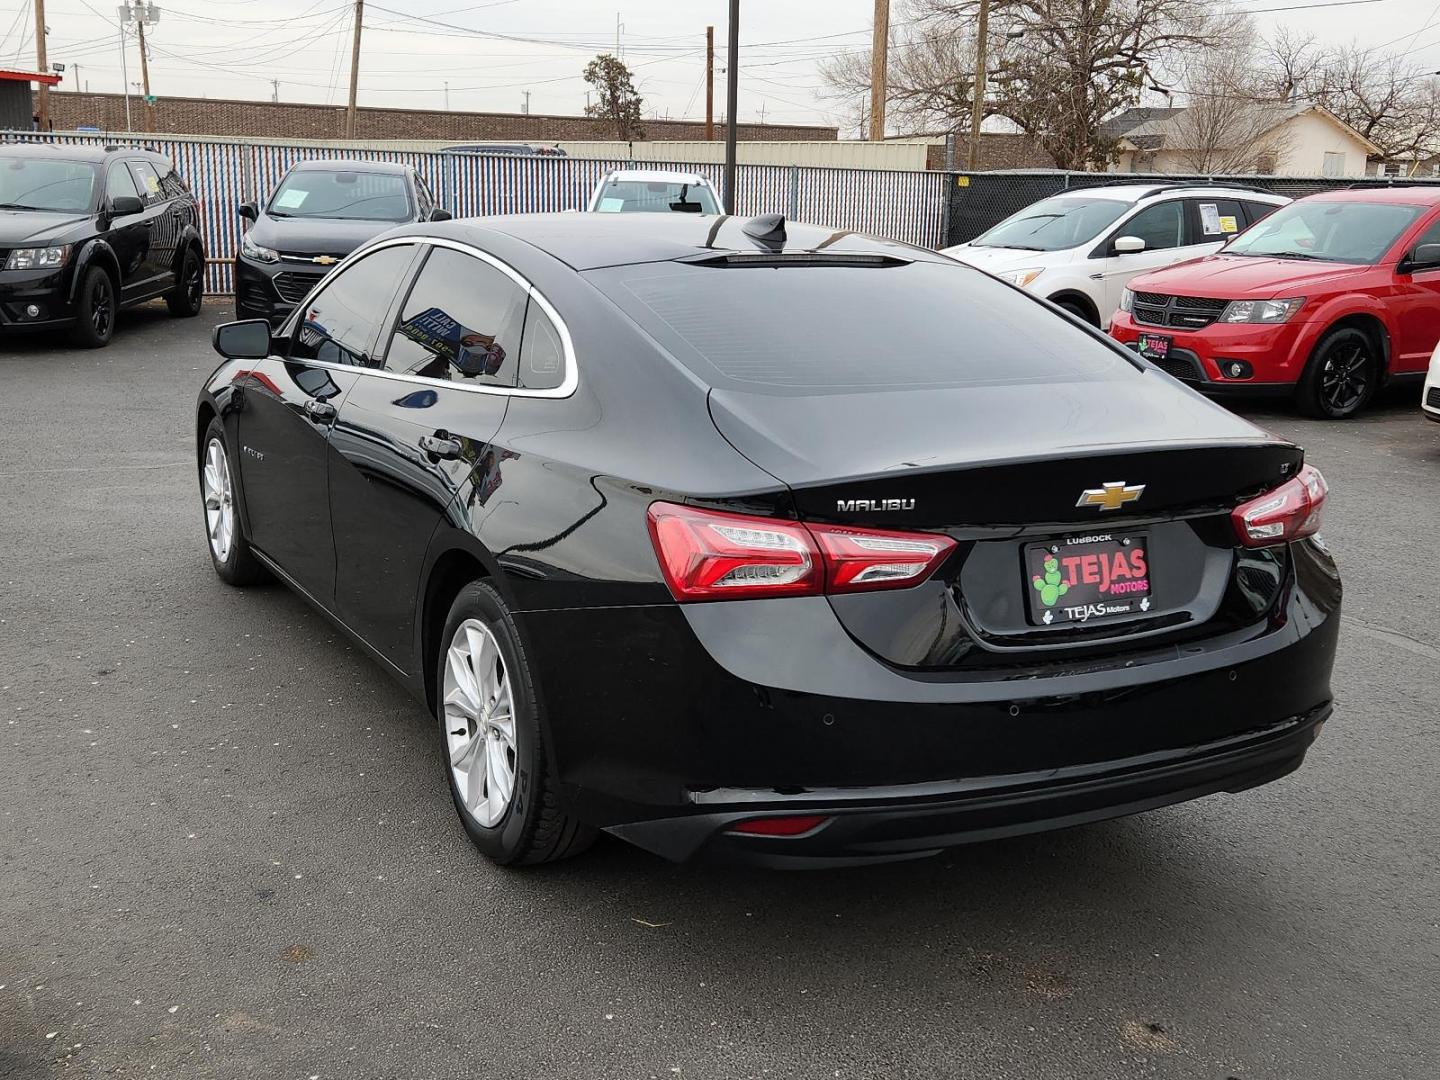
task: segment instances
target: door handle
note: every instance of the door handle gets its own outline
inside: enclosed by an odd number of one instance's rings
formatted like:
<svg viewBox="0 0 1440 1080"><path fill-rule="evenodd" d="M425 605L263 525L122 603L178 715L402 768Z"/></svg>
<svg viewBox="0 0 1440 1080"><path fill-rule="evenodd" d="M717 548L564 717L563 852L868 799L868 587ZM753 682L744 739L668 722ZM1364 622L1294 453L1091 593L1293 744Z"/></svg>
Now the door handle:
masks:
<svg viewBox="0 0 1440 1080"><path fill-rule="evenodd" d="M433 458L438 459L455 460L461 456L463 448L461 442L443 431L438 431L433 435L422 436L419 440L420 447Z"/></svg>
<svg viewBox="0 0 1440 1080"><path fill-rule="evenodd" d="M303 407L305 412L310 419L317 423L327 423L335 419L337 411L334 406L323 400L310 398L306 400Z"/></svg>

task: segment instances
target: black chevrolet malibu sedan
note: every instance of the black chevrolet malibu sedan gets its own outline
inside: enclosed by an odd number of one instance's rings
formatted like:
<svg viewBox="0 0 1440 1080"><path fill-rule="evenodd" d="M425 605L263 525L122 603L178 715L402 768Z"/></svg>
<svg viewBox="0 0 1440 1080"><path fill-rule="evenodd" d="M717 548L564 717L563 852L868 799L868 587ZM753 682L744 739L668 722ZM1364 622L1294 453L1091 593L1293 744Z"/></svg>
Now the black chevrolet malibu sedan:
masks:
<svg viewBox="0 0 1440 1080"><path fill-rule="evenodd" d="M262 321L217 328L222 363L200 394L195 432L209 549L220 578L238 586L274 574L337 622L430 710L452 798L473 841L498 863L536 863L576 852L600 829L677 861L703 854L788 866L909 858L971 840L1074 825L1264 783L1296 769L1329 713L1341 587L1317 529L1327 488L1296 446L1261 431L1026 293L925 249L780 221L682 215L554 215L476 219L393 231L352 255L276 334Z"/></svg>
<svg viewBox="0 0 1440 1080"><path fill-rule="evenodd" d="M100 348L111 341L118 309L162 297L173 315L191 317L201 311L205 253L198 227L198 207L187 185L163 155L135 148L70 145L17 144L0 147L0 333L65 330L75 345Z"/></svg>
<svg viewBox="0 0 1440 1080"><path fill-rule="evenodd" d="M248 201L237 207L240 216L250 222L235 258L236 313L239 318L265 318L277 326L340 260L365 242L399 224L447 220L452 215L438 205L426 182L412 166L382 162L344 160L299 161L287 171L264 206Z"/></svg>

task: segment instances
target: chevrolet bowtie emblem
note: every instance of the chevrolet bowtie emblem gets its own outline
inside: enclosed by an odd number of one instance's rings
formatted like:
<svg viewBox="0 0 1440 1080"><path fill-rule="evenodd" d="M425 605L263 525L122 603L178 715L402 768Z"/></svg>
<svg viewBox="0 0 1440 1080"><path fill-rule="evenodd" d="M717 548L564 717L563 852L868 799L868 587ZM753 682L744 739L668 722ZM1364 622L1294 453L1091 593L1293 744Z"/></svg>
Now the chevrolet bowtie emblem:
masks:
<svg viewBox="0 0 1440 1080"><path fill-rule="evenodd" d="M1118 510L1125 504L1138 500L1145 489L1143 484L1127 486L1122 480L1118 482L1106 482L1099 488L1084 490L1077 503L1077 507L1096 507L1103 512Z"/></svg>
<svg viewBox="0 0 1440 1080"><path fill-rule="evenodd" d="M321 255L313 258L311 261L316 264L324 266L330 266L340 261L338 258L326 255Z"/></svg>

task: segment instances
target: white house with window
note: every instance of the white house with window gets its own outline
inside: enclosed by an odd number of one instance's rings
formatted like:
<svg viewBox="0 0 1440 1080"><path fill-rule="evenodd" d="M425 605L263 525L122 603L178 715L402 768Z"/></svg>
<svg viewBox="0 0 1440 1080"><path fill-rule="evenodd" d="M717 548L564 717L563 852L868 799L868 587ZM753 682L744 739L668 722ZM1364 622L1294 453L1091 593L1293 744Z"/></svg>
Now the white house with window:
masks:
<svg viewBox="0 0 1440 1080"><path fill-rule="evenodd" d="M1366 176L1368 159L1381 149L1329 111L1311 102L1297 101L1247 106L1243 122L1219 123L1200 120L1186 108L1135 108L1107 120L1101 132L1119 142L1109 171L1127 173L1255 172L1272 175L1344 177ZM1226 131L1242 133L1246 145L1231 147L1223 144ZM1208 169L1197 166L1197 160L1228 161L1228 165Z"/></svg>

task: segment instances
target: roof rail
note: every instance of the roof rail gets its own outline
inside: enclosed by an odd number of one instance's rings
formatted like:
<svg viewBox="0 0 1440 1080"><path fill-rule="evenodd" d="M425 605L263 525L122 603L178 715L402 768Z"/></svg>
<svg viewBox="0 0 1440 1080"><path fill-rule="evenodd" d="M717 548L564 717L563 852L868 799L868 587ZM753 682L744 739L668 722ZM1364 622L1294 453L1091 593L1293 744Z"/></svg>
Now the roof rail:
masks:
<svg viewBox="0 0 1440 1080"><path fill-rule="evenodd" d="M1076 191L1119 186L1144 186L1150 188L1149 195L1174 190L1201 187L1219 187L1231 190L1244 191L1274 195L1279 194L1272 189L1255 185L1228 182L1222 178L1205 178L1186 181L1113 180L1095 184L1086 184L1063 190Z"/></svg>
<svg viewBox="0 0 1440 1080"><path fill-rule="evenodd" d="M1421 178L1398 177L1357 182L1346 185L1344 190L1394 188L1437 187L1437 181L1432 178Z"/></svg>

